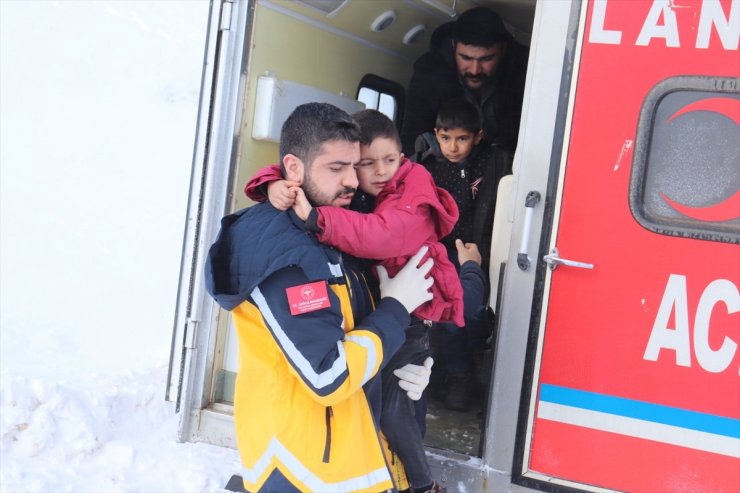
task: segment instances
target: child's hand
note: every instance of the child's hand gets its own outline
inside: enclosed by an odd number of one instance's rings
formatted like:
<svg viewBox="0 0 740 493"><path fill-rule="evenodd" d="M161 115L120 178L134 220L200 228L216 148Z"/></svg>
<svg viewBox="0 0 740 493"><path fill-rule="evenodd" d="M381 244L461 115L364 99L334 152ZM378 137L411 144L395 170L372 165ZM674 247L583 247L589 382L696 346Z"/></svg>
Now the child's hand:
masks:
<svg viewBox="0 0 740 493"><path fill-rule="evenodd" d="M481 256L477 246L475 243L468 243L464 244L460 239L456 239L455 243L457 248L459 264L461 266L466 262L471 260L480 265L481 263Z"/></svg>
<svg viewBox="0 0 740 493"><path fill-rule="evenodd" d="M300 184L297 182L286 180L278 180L267 183L268 198L271 204L278 210L285 211L293 205L295 201L296 194L293 188L297 188Z"/></svg>
<svg viewBox="0 0 740 493"><path fill-rule="evenodd" d="M291 193L293 193L295 198L294 201L293 208L297 215L304 221L306 221L313 207L311 205L305 195L302 189L298 186L293 186L295 187L291 187Z"/></svg>

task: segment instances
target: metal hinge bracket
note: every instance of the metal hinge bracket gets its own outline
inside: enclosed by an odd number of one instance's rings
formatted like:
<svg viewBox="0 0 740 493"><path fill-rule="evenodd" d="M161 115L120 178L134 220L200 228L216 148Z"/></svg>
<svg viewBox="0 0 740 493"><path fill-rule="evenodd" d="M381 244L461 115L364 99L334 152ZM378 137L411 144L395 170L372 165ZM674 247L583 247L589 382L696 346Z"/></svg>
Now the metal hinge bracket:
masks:
<svg viewBox="0 0 740 493"><path fill-rule="evenodd" d="M223 31L227 31L231 29L232 14L234 2L234 0L222 0L221 7L219 27L219 30Z"/></svg>

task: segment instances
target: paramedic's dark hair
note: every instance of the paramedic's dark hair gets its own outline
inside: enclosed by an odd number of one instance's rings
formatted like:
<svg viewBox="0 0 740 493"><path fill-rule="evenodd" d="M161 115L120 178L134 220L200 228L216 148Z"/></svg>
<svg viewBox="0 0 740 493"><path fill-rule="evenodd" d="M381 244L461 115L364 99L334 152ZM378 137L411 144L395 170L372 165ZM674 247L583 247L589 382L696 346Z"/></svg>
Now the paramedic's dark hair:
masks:
<svg viewBox="0 0 740 493"><path fill-rule="evenodd" d="M502 42L507 41L512 38L498 14L486 7L476 7L463 12L453 26L453 39L466 45L488 48Z"/></svg>
<svg viewBox="0 0 740 493"><path fill-rule="evenodd" d="M384 114L374 109L365 109L352 115L359 125L361 130L361 137L360 141L361 145L370 145L376 138L387 138L395 141L400 153L401 147L401 142L399 134L394 122Z"/></svg>
<svg viewBox="0 0 740 493"><path fill-rule="evenodd" d="M285 172L282 162L284 157L288 154L292 154L298 157L306 167L310 166L315 157L321 152L322 146L325 142L336 140L345 141L353 143L360 141L360 128L350 115L335 106L325 103L307 103L297 107L289 116L282 126L280 140L280 162L281 172Z"/></svg>
<svg viewBox="0 0 740 493"><path fill-rule="evenodd" d="M455 99L444 102L439 108L435 125L436 130L448 130L457 128L461 128L475 134L482 128L481 119L478 110L475 105L468 101L461 99Z"/></svg>

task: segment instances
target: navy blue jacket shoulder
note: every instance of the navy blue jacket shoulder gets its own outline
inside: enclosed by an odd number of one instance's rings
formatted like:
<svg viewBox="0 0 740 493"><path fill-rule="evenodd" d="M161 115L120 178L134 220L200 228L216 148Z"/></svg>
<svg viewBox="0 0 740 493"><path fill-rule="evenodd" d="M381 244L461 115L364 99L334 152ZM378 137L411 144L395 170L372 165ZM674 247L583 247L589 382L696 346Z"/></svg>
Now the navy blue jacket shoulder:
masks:
<svg viewBox="0 0 740 493"><path fill-rule="evenodd" d="M206 263L206 288L209 293L224 309L231 310L249 297L254 288L273 273L290 265L299 266L310 280L330 279L335 276L329 264L340 264L340 254L336 250L321 247L310 232L306 231L302 221L291 211L287 213L275 209L268 201L239 211L223 218L219 235L210 250Z"/></svg>

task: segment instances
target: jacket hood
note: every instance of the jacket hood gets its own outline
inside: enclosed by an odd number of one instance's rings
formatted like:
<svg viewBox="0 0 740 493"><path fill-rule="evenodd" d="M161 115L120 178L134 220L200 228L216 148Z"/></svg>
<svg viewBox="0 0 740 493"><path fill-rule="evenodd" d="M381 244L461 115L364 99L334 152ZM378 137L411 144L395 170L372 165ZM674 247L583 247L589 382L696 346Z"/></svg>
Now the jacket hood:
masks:
<svg viewBox="0 0 740 493"><path fill-rule="evenodd" d="M437 27L433 32L430 41L429 49L432 51L437 51L443 48L451 48L455 24L455 21L451 21Z"/></svg>
<svg viewBox="0 0 740 493"><path fill-rule="evenodd" d="M339 252L328 248L315 248L318 243L314 235L307 231L303 223L292 210L285 212L275 209L268 201L224 217L221 222L221 229L216 240L209 250L205 270L207 291L224 309L231 310L248 298L256 287L271 274L289 265L299 266L311 280L328 279L333 277L330 265L340 263Z"/></svg>
<svg viewBox="0 0 740 493"><path fill-rule="evenodd" d="M440 26L434 30L430 39L429 51L419 57L414 64L414 69L424 72L436 72L445 73L455 68L454 59L454 53L452 47L452 34L454 27L454 22L449 22Z"/></svg>

